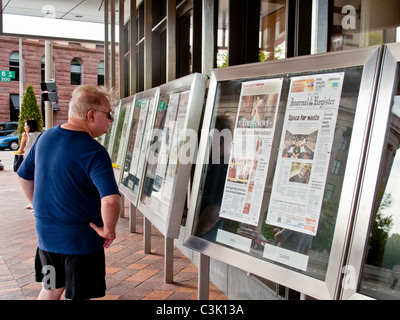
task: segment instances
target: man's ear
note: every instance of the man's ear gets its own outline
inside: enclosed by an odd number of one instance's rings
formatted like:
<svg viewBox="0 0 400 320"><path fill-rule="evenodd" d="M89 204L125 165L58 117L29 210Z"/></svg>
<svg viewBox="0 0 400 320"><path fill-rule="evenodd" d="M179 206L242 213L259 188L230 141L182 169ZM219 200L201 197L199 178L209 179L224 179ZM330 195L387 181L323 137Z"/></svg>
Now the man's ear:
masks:
<svg viewBox="0 0 400 320"><path fill-rule="evenodd" d="M95 119L94 120L94 115L95 111L92 109L88 111L87 114L87 120L91 123L93 123Z"/></svg>

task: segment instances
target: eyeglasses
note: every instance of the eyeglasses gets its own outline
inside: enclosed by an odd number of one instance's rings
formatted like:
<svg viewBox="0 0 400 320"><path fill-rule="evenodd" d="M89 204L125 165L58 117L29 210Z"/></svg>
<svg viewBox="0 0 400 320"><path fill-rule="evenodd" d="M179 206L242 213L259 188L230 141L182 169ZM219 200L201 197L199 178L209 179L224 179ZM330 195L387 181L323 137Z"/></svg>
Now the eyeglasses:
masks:
<svg viewBox="0 0 400 320"><path fill-rule="evenodd" d="M110 119L110 120L114 118L114 112L112 111L108 112L99 110L95 110L94 108L94 111L101 112L107 114L108 119Z"/></svg>

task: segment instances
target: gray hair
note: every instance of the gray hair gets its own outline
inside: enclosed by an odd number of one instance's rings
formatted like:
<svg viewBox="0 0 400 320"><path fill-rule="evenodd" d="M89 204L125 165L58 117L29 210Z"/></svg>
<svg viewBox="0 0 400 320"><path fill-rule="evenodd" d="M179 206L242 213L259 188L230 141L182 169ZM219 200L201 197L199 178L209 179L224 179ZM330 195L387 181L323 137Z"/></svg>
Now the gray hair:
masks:
<svg viewBox="0 0 400 320"><path fill-rule="evenodd" d="M81 85L74 90L69 104L69 110L68 114L69 118L72 117L83 119L85 118L88 111L92 109L95 109L102 104L104 98L111 102L115 99L114 91L103 86L85 85Z"/></svg>

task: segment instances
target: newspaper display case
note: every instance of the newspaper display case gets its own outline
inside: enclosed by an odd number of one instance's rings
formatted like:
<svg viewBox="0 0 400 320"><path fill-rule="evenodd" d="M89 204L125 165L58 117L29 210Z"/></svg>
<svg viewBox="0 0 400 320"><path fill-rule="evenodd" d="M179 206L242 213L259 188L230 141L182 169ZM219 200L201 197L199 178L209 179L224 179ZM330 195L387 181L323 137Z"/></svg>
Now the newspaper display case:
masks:
<svg viewBox="0 0 400 320"><path fill-rule="evenodd" d="M199 275L199 297L205 297L204 292L208 287L208 271L210 257L318 299L334 299L338 297L344 257L356 200L365 153L365 144L372 112L382 46L347 51L216 69L211 77L185 233L184 245L200 252Z"/></svg>
<svg viewBox="0 0 400 320"><path fill-rule="evenodd" d="M127 147L128 139L128 135L132 122L133 105L134 97L128 97L121 100L117 118L114 121L113 127L115 127L114 139L112 151L111 156L111 160L113 165L115 176L119 186L121 178L122 172L122 168L124 157Z"/></svg>
<svg viewBox="0 0 400 320"><path fill-rule="evenodd" d="M382 65L382 69L376 101L376 106L371 127L371 136L368 143L367 159L361 189L358 209L355 216L353 233L346 267L341 299L365 299L400 300L400 249L399 245L400 231L400 210L398 200L400 198L398 185L400 169L399 163L400 127L400 44L386 45Z"/></svg>
<svg viewBox="0 0 400 320"><path fill-rule="evenodd" d="M173 281L173 239L178 237L187 198L191 170L197 154L198 130L205 100L205 95L207 76L196 73L191 75L175 80L160 86L159 99L157 103L155 118L151 132L151 142L146 155L146 165L137 209L144 215L144 252L148 254L151 250L151 223L165 236L164 278L167 283Z"/></svg>
<svg viewBox="0 0 400 320"><path fill-rule="evenodd" d="M130 232L134 232L136 225L136 210L140 193L140 189L143 182L143 176L146 159L146 152L150 139L150 129L154 120L155 108L159 90L157 87L149 90L135 94L133 97L129 119L129 127L127 130L125 145L119 184L120 193L128 198L131 205L129 214L130 222Z"/></svg>
<svg viewBox="0 0 400 320"><path fill-rule="evenodd" d="M155 119L151 134L151 143L148 149L144 180L138 208L166 238L178 238L181 220L186 199L186 195L191 169L197 155L196 151L197 141L197 136L204 103L207 76L199 74L194 74L170 82L160 86L160 92Z"/></svg>

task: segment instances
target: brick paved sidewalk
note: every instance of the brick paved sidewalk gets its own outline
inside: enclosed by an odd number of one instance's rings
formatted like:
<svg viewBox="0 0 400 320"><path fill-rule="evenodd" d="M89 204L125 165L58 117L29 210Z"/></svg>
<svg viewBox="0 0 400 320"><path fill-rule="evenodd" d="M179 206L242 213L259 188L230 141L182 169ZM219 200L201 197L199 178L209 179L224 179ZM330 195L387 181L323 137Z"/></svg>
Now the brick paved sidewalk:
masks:
<svg viewBox="0 0 400 320"><path fill-rule="evenodd" d="M137 233L128 233L129 220L125 218L120 219L117 229L117 238L110 248L106 249L107 291L104 300L197 300L197 284L198 278L197 267L176 248L174 250L174 283L164 283L164 238L153 226L151 240L152 254L143 254L143 217L139 214L137 218ZM13 153L9 151L0 151L0 159L5 166L5 170L0 171L0 300L36 300L42 284L34 282L34 259L37 243L33 213L29 210L23 209L28 203L19 185L18 179L12 168ZM226 296L210 282L210 300L227 300ZM126 206L126 216L128 211Z"/></svg>

